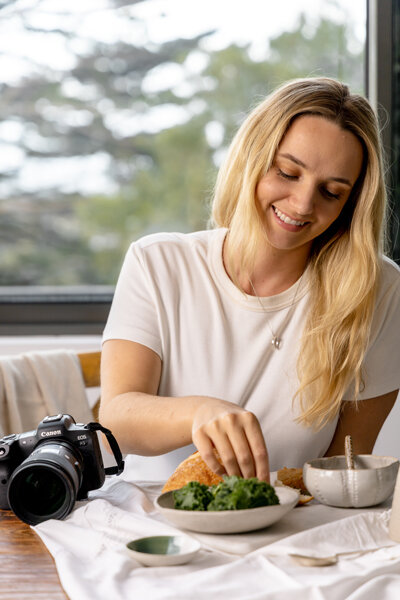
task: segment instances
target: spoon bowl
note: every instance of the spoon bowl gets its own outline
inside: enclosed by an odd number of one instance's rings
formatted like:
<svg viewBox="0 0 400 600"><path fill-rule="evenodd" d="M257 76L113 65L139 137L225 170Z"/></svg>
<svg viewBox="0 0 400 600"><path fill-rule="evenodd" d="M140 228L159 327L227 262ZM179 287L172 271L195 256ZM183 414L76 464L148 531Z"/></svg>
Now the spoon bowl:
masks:
<svg viewBox="0 0 400 600"><path fill-rule="evenodd" d="M290 554L289 556L298 564L302 566L311 567L315 567L332 566L338 562L338 557L337 555L321 557L317 557L298 554Z"/></svg>

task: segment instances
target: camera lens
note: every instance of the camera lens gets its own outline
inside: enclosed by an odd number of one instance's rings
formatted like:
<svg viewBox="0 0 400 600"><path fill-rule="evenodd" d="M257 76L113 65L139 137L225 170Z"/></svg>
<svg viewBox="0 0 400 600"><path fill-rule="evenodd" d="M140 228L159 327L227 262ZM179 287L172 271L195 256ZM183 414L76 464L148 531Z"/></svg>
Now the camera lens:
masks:
<svg viewBox="0 0 400 600"><path fill-rule="evenodd" d="M82 462L77 451L66 442L53 442L44 443L36 448L25 461L21 463L11 476L8 491L8 498L10 507L19 518L30 525L34 525L49 519L63 519L72 511L82 480Z"/></svg>

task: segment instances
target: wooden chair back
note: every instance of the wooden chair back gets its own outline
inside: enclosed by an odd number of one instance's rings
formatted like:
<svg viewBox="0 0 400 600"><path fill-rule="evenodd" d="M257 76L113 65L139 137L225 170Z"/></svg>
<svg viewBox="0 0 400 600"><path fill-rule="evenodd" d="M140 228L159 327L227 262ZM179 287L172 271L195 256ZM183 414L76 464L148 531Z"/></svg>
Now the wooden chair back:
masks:
<svg viewBox="0 0 400 600"><path fill-rule="evenodd" d="M96 352L88 352L78 353L78 356L80 363L84 381L87 388L96 387L100 387L100 369L101 351ZM94 420L98 421L98 417L100 404L100 396L92 408Z"/></svg>
<svg viewBox="0 0 400 600"><path fill-rule="evenodd" d="M100 366L101 352L99 351L97 352L90 352L78 353L78 356L80 363L85 384L86 387L100 387Z"/></svg>

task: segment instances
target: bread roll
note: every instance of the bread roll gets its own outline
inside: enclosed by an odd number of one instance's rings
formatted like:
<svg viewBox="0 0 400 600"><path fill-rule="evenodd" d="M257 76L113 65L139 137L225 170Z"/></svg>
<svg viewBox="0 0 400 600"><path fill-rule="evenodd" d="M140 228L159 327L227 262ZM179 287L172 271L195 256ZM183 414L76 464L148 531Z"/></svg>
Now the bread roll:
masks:
<svg viewBox="0 0 400 600"><path fill-rule="evenodd" d="M290 468L284 467L277 472L277 477L280 482L287 486L292 487L299 490L304 493L309 494L305 486L302 475L304 471L300 468Z"/></svg>
<svg viewBox="0 0 400 600"><path fill-rule="evenodd" d="M178 489L184 486L191 481L197 481L205 485L209 486L220 483L223 479L209 468L197 451L181 462L166 482L162 490L162 493ZM284 468L278 471L276 485L285 485L299 490L301 494L299 500L298 504L304 504L313 499L305 487L302 476L302 469L284 467Z"/></svg>
<svg viewBox="0 0 400 600"><path fill-rule="evenodd" d="M169 491L181 488L182 487L191 481L197 481L208 486L220 483L222 481L222 477L213 472L206 464L201 457L199 452L197 451L181 462L173 473L166 482L162 490L163 493Z"/></svg>
<svg viewBox="0 0 400 600"><path fill-rule="evenodd" d="M290 468L284 467L277 472L277 480L274 485L282 485L290 487L296 489L300 491L300 495L299 499L298 504L304 504L308 502L314 498L311 496L306 487L303 480L303 470L300 468Z"/></svg>

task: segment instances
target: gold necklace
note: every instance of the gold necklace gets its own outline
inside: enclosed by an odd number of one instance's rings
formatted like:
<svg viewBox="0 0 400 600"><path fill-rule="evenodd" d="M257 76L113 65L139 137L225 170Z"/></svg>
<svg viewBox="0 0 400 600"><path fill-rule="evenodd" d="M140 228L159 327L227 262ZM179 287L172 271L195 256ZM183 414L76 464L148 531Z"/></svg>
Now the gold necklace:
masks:
<svg viewBox="0 0 400 600"><path fill-rule="evenodd" d="M271 344L274 349L279 350L282 342L282 338L276 333L275 334L273 330L267 317L267 319L266 320L272 336ZM291 304L284 320L280 327L281 331L285 327L292 311L297 295L300 285L301 276L300 276ZM249 277L249 282L256 298L263 312L267 316L267 312L261 300L256 291L253 282Z"/></svg>

